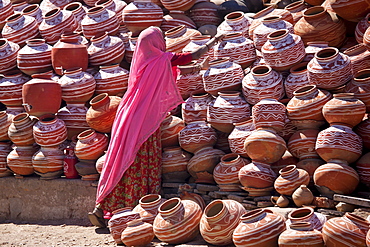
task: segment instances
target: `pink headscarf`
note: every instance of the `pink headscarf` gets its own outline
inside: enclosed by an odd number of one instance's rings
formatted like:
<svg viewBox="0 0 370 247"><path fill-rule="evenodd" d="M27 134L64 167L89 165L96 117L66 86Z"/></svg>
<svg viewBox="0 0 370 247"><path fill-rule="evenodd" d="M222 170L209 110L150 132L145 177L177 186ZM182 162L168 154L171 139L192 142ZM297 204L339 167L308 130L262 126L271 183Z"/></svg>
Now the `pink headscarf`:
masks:
<svg viewBox="0 0 370 247"><path fill-rule="evenodd" d="M120 180L125 172L133 162L140 147L160 126L161 122L165 119L166 114L183 101L177 87L171 65L171 59L174 53L166 52L166 45L161 30L156 27L150 27L140 33L134 53L131 66L128 89L123 98L117 111L111 134L111 139L106 156L106 158L98 185L96 202L99 203L110 193Z"/></svg>

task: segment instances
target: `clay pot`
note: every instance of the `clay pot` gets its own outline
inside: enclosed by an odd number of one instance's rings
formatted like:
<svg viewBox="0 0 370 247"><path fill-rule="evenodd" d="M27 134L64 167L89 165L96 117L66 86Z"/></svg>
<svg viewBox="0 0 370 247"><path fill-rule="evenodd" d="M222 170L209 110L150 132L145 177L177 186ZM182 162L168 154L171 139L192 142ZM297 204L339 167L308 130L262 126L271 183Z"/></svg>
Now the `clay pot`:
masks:
<svg viewBox="0 0 370 247"><path fill-rule="evenodd" d="M345 213L345 215L341 217L335 217L327 221L322 229L322 233L325 244L328 247L332 247L336 246L340 247L349 246L366 246L366 236L369 229L369 221L368 221L361 217L351 213Z"/></svg>
<svg viewBox="0 0 370 247"><path fill-rule="evenodd" d="M370 169L369 158L370 154L369 153L365 153L367 154L362 155L360 159L356 162L356 170L358 173L360 180L361 183L364 184L369 187L370 185Z"/></svg>
<svg viewBox="0 0 370 247"><path fill-rule="evenodd" d="M285 105L279 102L275 99L264 98L252 107L253 122L256 129L263 128L272 128L277 132L281 131L284 127L286 118L286 109Z"/></svg>
<svg viewBox="0 0 370 247"><path fill-rule="evenodd" d="M22 13L23 9L24 9L29 6L31 6L29 5L31 4L26 1L24 1L20 0L20 1L16 3L17 2L12 3L14 12L15 14L20 13Z"/></svg>
<svg viewBox="0 0 370 247"><path fill-rule="evenodd" d="M27 41L25 46L18 52L17 57L17 65L20 70L25 74L30 75L42 73L52 70L51 52L52 47L44 42L46 41L42 39L32 39Z"/></svg>
<svg viewBox="0 0 370 247"><path fill-rule="evenodd" d="M35 147L31 145L32 146L15 146L12 151L8 154L7 159L7 165L11 170L14 174L22 176L30 175L34 173L34 169L32 165L32 158L34 154L36 151Z"/></svg>
<svg viewBox="0 0 370 247"><path fill-rule="evenodd" d="M244 144L244 148L251 159L255 161L267 163L273 163L278 161L283 155L287 149L286 145L285 140L278 135L273 129L269 128L261 128L252 132L252 134L247 137Z"/></svg>
<svg viewBox="0 0 370 247"><path fill-rule="evenodd" d="M201 207L202 211L205 209L206 205L205 201L204 200L201 195L194 193L190 193L186 191L182 191L180 196L181 200L191 200L195 202Z"/></svg>
<svg viewBox="0 0 370 247"><path fill-rule="evenodd" d="M245 120L250 117L250 105L240 96L240 92L234 91L222 91L218 93L218 97L209 103L208 107L207 116L207 122L211 124L212 127L222 132L226 133L230 133L234 127L233 123L238 122Z"/></svg>
<svg viewBox="0 0 370 247"><path fill-rule="evenodd" d="M48 44L53 45L60 39L62 33L72 33L77 30L78 24L71 11L61 10L60 8L56 8L49 11L43 16L43 20L39 27L40 33L43 38Z"/></svg>
<svg viewBox="0 0 370 247"><path fill-rule="evenodd" d="M278 238L281 233L285 230L284 217L279 214L276 214L271 211L267 209L255 209L244 214L241 218L241 223L238 225L233 234L233 241L236 247L247 246L255 246L258 242L258 246L265 247L278 247Z"/></svg>
<svg viewBox="0 0 370 247"><path fill-rule="evenodd" d="M322 233L316 229L312 229L310 222L298 222L290 225L290 229L288 229L281 233L278 240L279 247L286 247L294 245L298 247L303 246L322 247L326 246L324 244Z"/></svg>
<svg viewBox="0 0 370 247"><path fill-rule="evenodd" d="M303 208L299 208L295 209L288 214L288 218L286 222L286 226L289 230L290 229L290 225L295 223L302 222L308 222L311 224L311 228L320 231L322 230L323 226L327 220L326 216L320 213L314 212L313 208L309 207L301 207Z"/></svg>
<svg viewBox="0 0 370 247"><path fill-rule="evenodd" d="M284 85L286 96L290 99L294 97L293 92L304 86L306 86L310 84L307 71L307 66L308 62L302 62L290 68L290 73L285 80Z"/></svg>
<svg viewBox="0 0 370 247"><path fill-rule="evenodd" d="M181 25L185 25L186 28L196 29L197 26L196 25L192 19L186 15L184 11L175 10L171 10L167 15L163 16L163 21L160 27L163 32L165 32L171 29Z"/></svg>
<svg viewBox="0 0 370 247"><path fill-rule="evenodd" d="M122 231L121 238L122 243L127 246L146 246L151 243L155 236L153 231L153 227L151 224L144 222L143 223L141 219L137 219L130 221L127 223L127 227Z"/></svg>
<svg viewBox="0 0 370 247"><path fill-rule="evenodd" d="M294 165L289 165L279 171L280 176L275 180L274 185L275 190L279 193L285 195L291 196L295 190L301 186L302 185L308 185L310 180L309 174L304 170L296 168L296 166Z"/></svg>
<svg viewBox="0 0 370 247"><path fill-rule="evenodd" d="M196 1L197 0L189 0L191 1L183 0L176 1L174 0L161 0L163 7L169 10L175 10L186 11L192 8Z"/></svg>
<svg viewBox="0 0 370 247"><path fill-rule="evenodd" d="M319 89L314 85L310 85L308 86L304 86L293 92L294 97L289 101L286 108L287 110L287 115L293 125L295 125L298 129L317 128L324 124L325 120L322 113L322 109L326 102L327 102L333 97L328 91Z"/></svg>
<svg viewBox="0 0 370 247"><path fill-rule="evenodd" d="M329 90L332 90L345 84L353 78L352 71L352 67L351 62L348 56L342 53L336 48L332 47L328 47L323 49L316 53L314 58L308 63L307 67L309 79L310 83L317 85L318 88ZM335 78L335 80L332 79Z"/></svg>
<svg viewBox="0 0 370 247"><path fill-rule="evenodd" d="M310 189L305 185L302 185L294 191L292 195L292 198L294 202L297 207L301 207L305 205L311 205L312 201L313 201L314 197Z"/></svg>
<svg viewBox="0 0 370 247"><path fill-rule="evenodd" d="M331 160L326 164L322 165L315 170L314 177L313 176L315 185L325 187L338 194L350 195L356 188L359 182L359 176L355 170L351 167L345 161L341 160Z"/></svg>
<svg viewBox="0 0 370 247"><path fill-rule="evenodd" d="M202 216L202 211L199 205L195 202L191 200L182 200L176 197L168 200L162 204L159 208L159 213L154 220L153 227L155 235L159 240L171 244L176 244L185 243L195 238L199 233L199 226L200 220Z"/></svg>
<svg viewBox="0 0 370 247"><path fill-rule="evenodd" d="M297 168L302 169L308 172L310 179L309 188L314 188L314 182L313 177L315 172L317 168L326 163L326 162L319 158L306 158L301 160L297 163L296 164Z"/></svg>
<svg viewBox="0 0 370 247"><path fill-rule="evenodd" d="M347 83L345 90L345 92L352 93L354 93L354 97L363 102L366 106L366 111L367 113L370 109L370 94L368 93L370 88L369 88L368 84L370 77L370 71L369 69L365 69L360 71L354 75L354 77L351 81Z"/></svg>
<svg viewBox="0 0 370 247"><path fill-rule="evenodd" d="M32 164L34 168L35 173L41 176L42 179L54 179L60 177L63 173L64 154L62 150L60 150L57 146L47 147L42 146L40 150L35 153L32 158Z"/></svg>
<svg viewBox="0 0 370 247"><path fill-rule="evenodd" d="M256 48L256 49L261 50L262 46L268 41L268 35L273 32L279 30L283 29L287 29L290 33L294 33L293 30L293 25L290 23L286 21L282 20L281 16L274 15L276 16L268 16L261 19L261 21L260 25L256 26L253 32L253 41Z"/></svg>
<svg viewBox="0 0 370 247"><path fill-rule="evenodd" d="M249 161L240 157L239 155L231 153L232 154L227 154L222 157L220 163L216 165L214 169L213 174L214 179L221 191L241 191L240 186L241 186L238 175L240 169L250 162Z"/></svg>
<svg viewBox="0 0 370 247"><path fill-rule="evenodd" d="M89 129L82 132L77 136L78 140L76 144L75 151L75 155L80 159L91 160L95 160L102 156L106 150L108 146L108 138L106 135L96 132L92 129Z"/></svg>
<svg viewBox="0 0 370 247"><path fill-rule="evenodd" d="M127 28L132 32L133 36L138 36L141 31L151 26L156 26L160 27L163 19L163 12L161 8L157 5L153 3L149 0L135 0L127 5L124 9L122 13L122 17L123 21Z"/></svg>
<svg viewBox="0 0 370 247"><path fill-rule="evenodd" d="M210 67L205 71L203 75L204 87L205 91L209 93L214 96L218 96L218 92L225 91L240 91L242 85L242 81L244 74L241 65L231 62L229 58L221 58L213 60L209 63Z"/></svg>
<svg viewBox="0 0 370 247"><path fill-rule="evenodd" d="M30 80L31 79L27 76L21 73L21 71L17 70L13 70L3 74L3 78L0 79L0 102L4 104L7 108L11 106L22 106L22 88L24 84Z"/></svg>
<svg viewBox="0 0 370 247"><path fill-rule="evenodd" d="M19 45L6 39L0 39L0 51L2 55L3 53L2 59L0 63L0 73L2 73L10 71L17 68L17 55L20 49Z"/></svg>
<svg viewBox="0 0 370 247"><path fill-rule="evenodd" d="M119 27L119 22L117 16L115 12L108 9L103 6L97 6L93 7L86 12L86 16L84 18L81 22L82 31L84 35L88 40L95 36L99 36L108 33L108 35L113 35L117 34Z"/></svg>
<svg viewBox="0 0 370 247"><path fill-rule="evenodd" d="M142 221L148 223L153 224L154 220L158 213L158 210L161 204L167 200L163 198L158 194L149 194L144 196L139 200L139 204L138 205L134 207L132 211L135 213L139 213L140 217Z"/></svg>
<svg viewBox="0 0 370 247"><path fill-rule="evenodd" d="M331 7L336 14L344 19L348 21L354 22L358 22L363 18L364 18L369 11L370 9L370 5L366 0L362 0L348 3L344 3L340 1L335 0L330 2Z"/></svg>
<svg viewBox="0 0 370 247"><path fill-rule="evenodd" d="M260 162L252 161L252 162L246 165L240 169L238 175L240 183L245 187L257 188L261 189L263 188L272 187L274 182L276 178L276 175L271 168L269 164L264 163Z"/></svg>
<svg viewBox="0 0 370 247"><path fill-rule="evenodd" d="M119 209L113 212L113 214L112 218L108 221L108 225L110 232L110 233L117 244L123 244L121 237L122 232L126 229L127 225L127 223L133 220L137 219L141 218L140 217L139 213L135 212L132 211L131 208L125 208Z"/></svg>
<svg viewBox="0 0 370 247"><path fill-rule="evenodd" d="M238 154L244 158L248 158L248 155L244 149L244 143L246 138L250 135L251 135L255 128L253 121L253 118L248 120L235 123L234 124L234 128L230 134L228 136L228 140L230 149L233 153Z"/></svg>
<svg viewBox="0 0 370 247"><path fill-rule="evenodd" d="M163 182L170 182L185 183L186 179L190 177L190 175L187 170L187 166L190 159L191 159L192 155L183 150L177 146L167 147L163 149L162 158L162 178Z"/></svg>
<svg viewBox="0 0 370 247"><path fill-rule="evenodd" d="M357 23L355 31L355 36L356 40L359 44L364 43L364 44L368 43L368 40L364 40L365 34L365 33L367 29L370 25L369 18L370 18L370 14L368 14L358 22Z"/></svg>
<svg viewBox="0 0 370 247"><path fill-rule="evenodd" d="M12 122L9 127L8 131L8 135L10 139L15 145L20 146L29 146L34 144L35 142L33 135L33 125L38 121L34 118L31 118L29 114L27 113L21 113L13 118Z"/></svg>
<svg viewBox="0 0 370 247"><path fill-rule="evenodd" d="M202 73L200 72L193 72L195 73L191 73L180 75L178 77L177 82L177 86L179 91L181 95L184 100L188 99L191 95L192 94L202 94L206 93L204 89ZM196 63L195 62L191 62L190 64L182 66L178 66L180 69L185 68L194 68L194 67Z"/></svg>
<svg viewBox="0 0 370 247"><path fill-rule="evenodd" d="M181 25L176 27L175 27L165 32L166 50L168 52L181 52L191 40L189 39L192 37L201 35L201 33L195 29L187 28L186 29L185 25Z"/></svg>
<svg viewBox="0 0 370 247"><path fill-rule="evenodd" d="M241 32L245 38L249 38L250 37L248 31L253 19L246 17L242 11L237 11L229 13L225 16L225 17L223 22L217 27L217 32L227 34L225 33Z"/></svg>
<svg viewBox="0 0 370 247"><path fill-rule="evenodd" d="M213 98L210 94L206 93L201 93L197 94L195 93L191 93L190 97L182 104L182 118L186 124L195 121L205 121L207 118L207 109L209 104L213 99Z"/></svg>
<svg viewBox="0 0 370 247"><path fill-rule="evenodd" d="M79 104L68 104L64 107L60 109L59 110L57 114L58 118L64 121L67 129L67 139L72 141L72 137L77 135L81 133L81 132L90 128L86 121L86 114L88 110L88 108L83 104L85 103L81 103Z"/></svg>
<svg viewBox="0 0 370 247"><path fill-rule="evenodd" d="M284 90L283 79L282 75L278 72L274 70L268 65L260 65L252 68L250 73L245 76L242 81L242 88L243 94L245 98L248 103L254 105L264 98L269 98L279 100L283 98L285 94Z"/></svg>
<svg viewBox="0 0 370 247"><path fill-rule="evenodd" d="M354 162L361 156L362 152L362 141L360 137L349 127L342 124L335 124L326 129L322 130L318 135L315 148L317 152L321 158L328 162L333 159L337 159L347 161L349 164Z"/></svg>
<svg viewBox="0 0 370 247"><path fill-rule="evenodd" d="M309 41L311 42L307 42L307 45L305 49L306 53L306 55L303 61L304 62L308 62L312 60L310 59L313 59L316 53L324 48L325 48L329 47L327 41Z"/></svg>
<svg viewBox="0 0 370 247"><path fill-rule="evenodd" d="M125 69L120 67L117 63L113 65L100 66L100 70L94 76L96 83L95 94L97 95L102 93L106 93L110 96L117 96L122 97L126 91L128 86L129 71Z"/></svg>
<svg viewBox="0 0 370 247"><path fill-rule="evenodd" d="M39 117L45 114L53 114L57 113L60 107L62 98L62 89L60 84L50 78L53 76L51 71L45 73L39 74L33 74L32 79L24 84L22 90L22 97L23 105L29 115ZM50 97L51 94L54 97Z"/></svg>
<svg viewBox="0 0 370 247"><path fill-rule="evenodd" d="M45 114L39 117L39 121L33 125L33 133L35 142L41 146L46 147L57 146L63 143L67 138L67 130L64 121L60 119L53 114Z"/></svg>
<svg viewBox="0 0 370 247"><path fill-rule="evenodd" d="M189 11L189 15L196 25L197 29L198 28L205 25L213 25L218 26L222 21L220 17L217 12L219 8L217 5L212 2L202 1L198 1L192 7Z"/></svg>
<svg viewBox="0 0 370 247"><path fill-rule="evenodd" d="M106 93L103 93L96 96L90 100L90 107L86 114L86 121L90 127L94 129L99 132L106 133L110 133L111 131L118 107L121 101L121 98L117 96L110 96Z"/></svg>
<svg viewBox="0 0 370 247"><path fill-rule="evenodd" d="M7 39L7 40L15 43L22 47L25 45L26 41L31 39L38 38L40 35L36 19L30 16L18 13L10 16L6 19L6 23L1 32L3 38Z"/></svg>
<svg viewBox="0 0 370 247"><path fill-rule="evenodd" d="M225 154L223 151L206 146L201 148L194 152L194 155L189 161L187 169L191 176L195 179L195 183L215 184L213 173L215 166L219 163L221 159Z"/></svg>
<svg viewBox="0 0 370 247"><path fill-rule="evenodd" d="M232 200L215 200L208 204L205 209L200 222L200 232L204 240L208 243L214 245L224 246L232 244L233 240L232 239L235 228L239 225L240 221L240 217L247 212L244 208L239 202Z"/></svg>
<svg viewBox="0 0 370 247"><path fill-rule="evenodd" d="M288 198L286 196L282 195L278 196L271 196L270 200L274 205L279 207L282 208L287 207L289 204L290 203Z"/></svg>
<svg viewBox="0 0 370 247"><path fill-rule="evenodd" d="M287 5L284 9L289 11L292 15L294 23L295 23L300 19L303 17L303 13L308 7L305 3L305 1L301 1L303 0L299 1L295 1Z"/></svg>
<svg viewBox="0 0 370 247"><path fill-rule="evenodd" d="M13 175L13 174L8 167L7 169L7 157L12 150L11 146L11 142L0 142L0 178Z"/></svg>
<svg viewBox="0 0 370 247"><path fill-rule="evenodd" d="M370 56L370 51L367 50L365 44L361 43L347 49L342 53L348 56L349 56L352 66L352 74L355 75L362 70L369 68L370 64L369 60Z"/></svg>
<svg viewBox="0 0 370 247"><path fill-rule="evenodd" d="M0 28L1 30L4 26L7 18L14 14L14 10L13 8L12 1L8 0L4 0L0 2L2 3L0 10Z"/></svg>
<svg viewBox="0 0 370 247"><path fill-rule="evenodd" d="M319 158L319 156L315 150L315 146L317 137L319 133L319 129L304 129L296 131L293 135L292 135L287 144L288 144L288 148L291 153L291 154L300 159L315 158Z"/></svg>
<svg viewBox="0 0 370 247"><path fill-rule="evenodd" d="M178 133L179 143L182 148L186 151L191 153L195 153L195 152L203 147L213 147L217 140L217 136L215 130L209 125L204 121L195 121L190 123L183 129Z"/></svg>
<svg viewBox="0 0 370 247"><path fill-rule="evenodd" d="M271 164L271 169L277 174L279 174L279 171L289 165L295 165L298 163L299 159L295 157L287 150L284 154L278 161Z"/></svg>
<svg viewBox="0 0 370 247"><path fill-rule="evenodd" d="M305 2L313 6L320 5L326 0L305 0Z"/></svg>
<svg viewBox="0 0 370 247"><path fill-rule="evenodd" d="M82 68L82 71L86 71L88 64L88 58L87 47L80 42L80 36L77 34L71 34L63 35L62 33L60 40L53 46L51 55L52 57L52 64L55 72L59 75L63 75L64 70L69 70L75 68Z"/></svg>
<svg viewBox="0 0 370 247"><path fill-rule="evenodd" d="M124 9L127 5L127 3L123 1L115 0L100 0L96 2L95 1L95 6L103 6L108 9L116 13L117 17L118 20L120 24L124 24L123 21L122 17L122 13Z"/></svg>
<svg viewBox="0 0 370 247"><path fill-rule="evenodd" d="M211 36L209 35L200 35L198 36L194 36L190 38L190 42L182 49L182 52L186 53L189 52L193 52L197 50L201 47L203 46L210 40ZM210 47L208 51L198 59L195 61L200 61L200 62L204 60L204 58L208 56L210 60L213 60L214 58L214 48L212 47Z"/></svg>
<svg viewBox="0 0 370 247"><path fill-rule="evenodd" d="M8 129L10 125L12 122L13 117L10 115L5 112L7 111L0 111L0 142L5 142L10 140L9 136L8 135Z"/></svg>
<svg viewBox="0 0 370 247"><path fill-rule="evenodd" d="M82 30L81 22L84 18L86 15L86 11L84 7L81 2L72 2L64 6L63 10L70 11L71 11L77 23L77 26L76 31L81 32Z"/></svg>
<svg viewBox="0 0 370 247"><path fill-rule="evenodd" d="M79 163L78 161L75 165L75 167L79 175L80 177L81 175L81 180L86 181L95 181L99 180L99 177L100 175L96 169L96 161L97 159L88 160L84 159L79 159Z"/></svg>
<svg viewBox="0 0 370 247"><path fill-rule="evenodd" d="M58 7L62 9L65 6L71 2L71 0L44 0L40 3L40 7L43 13L44 14L53 9Z"/></svg>
<svg viewBox="0 0 370 247"><path fill-rule="evenodd" d="M171 114L168 114L164 120L162 122L160 127L161 129L161 142L162 148L164 148L174 146L179 146L179 142L180 138L179 134L185 127L184 121L180 118Z"/></svg>

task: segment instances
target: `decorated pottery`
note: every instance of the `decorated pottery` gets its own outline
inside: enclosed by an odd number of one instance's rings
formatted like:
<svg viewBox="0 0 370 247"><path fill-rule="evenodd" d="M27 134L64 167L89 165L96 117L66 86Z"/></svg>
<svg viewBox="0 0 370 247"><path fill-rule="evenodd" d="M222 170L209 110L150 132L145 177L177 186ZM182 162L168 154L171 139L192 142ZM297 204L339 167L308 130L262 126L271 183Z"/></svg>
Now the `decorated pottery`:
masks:
<svg viewBox="0 0 370 247"><path fill-rule="evenodd" d="M277 101L276 99L264 98L252 107L253 122L256 129L263 128L272 128L277 132L281 131L284 127L286 119L286 109L285 105Z"/></svg>
<svg viewBox="0 0 370 247"><path fill-rule="evenodd" d="M106 135L96 132L92 129L89 129L82 132L77 136L78 140L75 149L75 154L79 159L90 160L95 160L102 156L106 150L108 146L108 138Z"/></svg>
<svg viewBox="0 0 370 247"><path fill-rule="evenodd" d="M3 59L0 63L0 73L2 73L10 71L17 68L17 55L20 49L19 45L6 39L0 39L0 55L1 53Z"/></svg>
<svg viewBox="0 0 370 247"><path fill-rule="evenodd" d="M206 93L202 93L196 94L197 93L192 93L189 98L188 97L182 105L182 117L186 124L195 121L205 121L207 118L207 111L209 103L213 100L213 98L210 94Z"/></svg>
<svg viewBox="0 0 370 247"><path fill-rule="evenodd" d="M276 178L277 177L275 173L271 168L269 164L258 162L252 160L252 162L246 165L240 169L238 175L240 183L245 187L250 188L262 189L265 188L272 187L274 182Z"/></svg>
<svg viewBox="0 0 370 247"><path fill-rule="evenodd" d="M166 51L170 52L177 52L177 53L181 52L188 43L190 43L190 38L192 37L201 35L201 33L195 29L190 28L186 28L184 24L179 26L175 27L165 32Z"/></svg>
<svg viewBox="0 0 370 247"><path fill-rule="evenodd" d="M175 10L186 11L188 10L195 4L196 0L189 0L191 1L183 0L176 1L174 0L161 0L160 2L162 3L163 7L169 10Z"/></svg>
<svg viewBox="0 0 370 247"><path fill-rule="evenodd" d="M368 153L363 154L361 157L356 163L356 170L358 173L360 180L361 183L364 184L369 187L370 185L370 167L369 158L370 154Z"/></svg>
<svg viewBox="0 0 370 247"><path fill-rule="evenodd" d="M299 159L295 157L287 150L284 154L278 161L271 164L271 169L277 174L279 174L279 171L289 165L296 165L299 160Z"/></svg>
<svg viewBox="0 0 370 247"><path fill-rule="evenodd" d="M327 41L310 41L309 43L308 41L305 49L306 55L303 61L304 62L309 62L313 57L314 59L315 54L322 49L325 48L329 47Z"/></svg>
<svg viewBox="0 0 370 247"><path fill-rule="evenodd" d="M81 22L84 18L86 15L86 10L82 4L81 2L72 2L64 6L63 10L71 11L77 23L77 26L76 31L80 32L82 31Z"/></svg>
<svg viewBox="0 0 370 247"><path fill-rule="evenodd" d="M228 136L228 140L230 149L233 153L238 154L243 157L248 158L248 155L244 149L244 143L246 138L250 135L251 135L255 128L253 121L253 119L252 118L245 121L234 123L234 128L230 134Z"/></svg>
<svg viewBox="0 0 370 247"><path fill-rule="evenodd" d="M306 2L301 0L299 1L294 1L286 6L285 5L285 9L289 11L292 15L294 23L296 23L299 19L303 17L303 12L309 7L304 3Z"/></svg>
<svg viewBox="0 0 370 247"><path fill-rule="evenodd" d="M17 65L20 70L24 73L28 75L43 73L52 70L51 51L52 47L44 42L46 41L42 39L32 39L27 41L25 46L18 52L17 57Z"/></svg>
<svg viewBox="0 0 370 247"><path fill-rule="evenodd" d="M309 174L304 170L300 169L297 169L295 165L288 165L288 166L284 168L279 171L280 176L275 180L274 185L275 190L279 193L284 195L288 195L288 196L292 195L294 191L302 185L308 185L310 180Z"/></svg>
<svg viewBox="0 0 370 247"><path fill-rule="evenodd" d="M351 62L352 68L352 74L355 75L362 70L369 68L370 63L369 60L370 55L370 51L367 50L366 46L362 43L361 43L347 49L342 53L348 56L349 56Z"/></svg>
<svg viewBox="0 0 370 247"><path fill-rule="evenodd" d="M311 224L311 228L320 231L322 230L323 226L327 220L326 216L320 213L314 212L313 208L311 207L303 207L301 208L297 208L292 211L288 214L288 218L286 222L286 225L289 230L290 226L290 225L295 223L302 222L308 222Z"/></svg>
<svg viewBox="0 0 370 247"><path fill-rule="evenodd" d="M8 154L7 159L7 165L16 176L21 176L30 175L34 173L34 169L32 165L32 158L35 152L37 151L35 147L31 145L27 145L29 146L15 146L12 151Z"/></svg>
<svg viewBox="0 0 370 247"><path fill-rule="evenodd" d="M336 1L331 1L330 5L334 12L339 16L348 21L354 22L358 22L359 21L366 16L370 9L370 4L365 0L346 2L335 0Z"/></svg>
<svg viewBox="0 0 370 247"><path fill-rule="evenodd" d="M185 124L183 120L180 118L171 114L168 114L164 120L162 122L160 127L161 129L161 142L162 148L170 147L175 146L179 146L179 133L185 128Z"/></svg>
<svg viewBox="0 0 370 247"><path fill-rule="evenodd" d="M64 154L62 150L61 150L56 146L48 147L42 145L40 149L35 153L32 158L32 164L34 168L35 173L41 176L42 179L54 179L60 177L63 173Z"/></svg>
<svg viewBox="0 0 370 247"><path fill-rule="evenodd" d="M10 139L15 145L20 146L29 146L34 144L35 142L33 135L33 125L38 121L34 118L31 118L29 114L27 113L20 113L12 119L12 123L10 125L8 129L8 135Z"/></svg>
<svg viewBox="0 0 370 247"><path fill-rule="evenodd" d="M14 10L13 6L12 1L8 0L3 0L2 2L1 0L0 14L1 12L0 23L0 28L2 29L4 26L7 18L14 14Z"/></svg>
<svg viewBox="0 0 370 247"><path fill-rule="evenodd" d="M298 222L290 225L290 228L284 231L279 237L278 241L279 247L287 247L292 245L299 246L325 247L323 237L321 232L311 227L311 223L307 222Z"/></svg>
<svg viewBox="0 0 370 247"><path fill-rule="evenodd" d="M158 194L149 194L144 196L139 200L140 201L138 205L134 207L132 211L135 213L139 213L141 220L148 223L153 224L155 218L158 213L158 210L161 204L167 200L163 198Z"/></svg>
<svg viewBox="0 0 370 247"><path fill-rule="evenodd" d="M181 95L184 100L188 99L192 94L202 94L206 93L204 87L202 72L195 71L190 73L184 74L180 74L177 79L177 86L179 91ZM178 66L180 70L183 68L188 68L192 70L195 66L199 66L194 62L189 63L191 64L180 66ZM194 37L198 37L200 36L196 36Z"/></svg>
<svg viewBox="0 0 370 247"><path fill-rule="evenodd" d="M286 96L290 99L294 97L293 92L300 88L301 87L306 86L310 84L308 77L307 68L307 62L302 62L292 67L289 71L290 73L285 80L284 85Z"/></svg>
<svg viewBox="0 0 370 247"><path fill-rule="evenodd" d="M162 31L166 32L167 31L171 29L181 25L185 25L186 28L189 28L196 29L197 26L196 25L192 19L186 15L184 11L175 10L171 10L167 15L163 16L163 21L160 27Z"/></svg>
<svg viewBox="0 0 370 247"><path fill-rule="evenodd" d="M121 242L127 246L145 246L151 243L155 236L153 231L153 227L151 224L144 222L140 219L137 219L130 221L127 223L127 227L122 231L121 236Z"/></svg>
<svg viewBox="0 0 370 247"><path fill-rule="evenodd" d="M67 138L67 131L66 126L63 120L59 119L58 117L53 114L45 114L39 117L39 121L33 125L33 135L36 143L39 145L44 147L57 146L63 143Z"/></svg>
<svg viewBox="0 0 370 247"><path fill-rule="evenodd" d="M83 104L85 103L80 103L78 104L68 104L64 107L59 109L57 115L58 118L64 121L65 124L67 129L67 139L71 141L73 137L76 136L81 133L81 132L90 128L86 121L86 114L88 110L88 108Z"/></svg>
<svg viewBox="0 0 370 247"><path fill-rule="evenodd" d="M90 39L95 36L99 36L108 33L108 35L113 35L117 34L119 27L119 22L117 16L115 12L108 9L103 6L99 5L100 6L93 7L88 10L85 17L81 22L82 31L84 36L88 39Z"/></svg>
<svg viewBox="0 0 370 247"><path fill-rule="evenodd" d="M40 3L40 7L43 13L44 14L53 9L58 7L61 8L62 8L71 2L71 0L45 0Z"/></svg>
<svg viewBox="0 0 370 247"><path fill-rule="evenodd" d="M0 142L0 178L13 175L13 174L9 168L7 166L7 157L12 150L10 142Z"/></svg>
<svg viewBox="0 0 370 247"><path fill-rule="evenodd" d="M182 52L186 53L190 52L191 53L198 50L200 48L205 45L210 40L211 36L209 35L200 35L198 36L194 36L190 38L190 42L182 49ZM210 60L213 60L214 58L214 49L213 47L209 47L207 52L198 59L196 60L199 61L203 61L205 57L207 57L208 56Z"/></svg>
<svg viewBox="0 0 370 247"><path fill-rule="evenodd" d="M197 1L192 7L189 11L190 13L190 17L194 22L198 28L205 25L213 25L218 26L222 21L219 15L218 16L218 11L219 7L214 3L213 2L201 1Z"/></svg>
<svg viewBox="0 0 370 247"><path fill-rule="evenodd" d="M370 79L370 71L369 69L365 69L360 71L354 75L354 77L351 81L347 83L345 88L345 92L352 93L354 93L354 97L357 99L362 101L366 106L366 111L367 113L370 109L370 94L368 94L369 90L368 89L368 82Z"/></svg>
<svg viewBox="0 0 370 247"><path fill-rule="evenodd" d="M139 213L135 212L132 211L131 208L123 208L117 210L113 212L113 216L112 217L108 222L108 226L111 235L117 244L122 244L121 236L122 232L126 229L127 225L127 223L133 220L137 219L141 218L140 217Z"/></svg>
<svg viewBox="0 0 370 247"><path fill-rule="evenodd" d="M249 38L249 27L252 23L252 19L245 16L243 12L241 11L236 11L234 12L228 13L225 17L223 22L217 27L217 32L227 34L225 33L241 32L245 38Z"/></svg>
<svg viewBox="0 0 370 247"><path fill-rule="evenodd" d="M129 71L121 67L117 64L112 65L100 66L100 70L94 76L96 83L95 94L107 93L110 96L118 96L122 97L126 91L128 86Z"/></svg>
<svg viewBox="0 0 370 247"><path fill-rule="evenodd" d="M303 129L297 131L292 135L287 143L289 152L294 156L300 159L315 158L319 158L319 156L315 150L316 140L319 133L319 129Z"/></svg>
<svg viewBox="0 0 370 247"><path fill-rule="evenodd" d="M190 177L190 175L187 170L188 163L192 156L192 155L181 149L181 147L175 146L163 148L162 157L162 181L165 182L177 182L177 183L181 182L185 183L186 179Z"/></svg>
<svg viewBox="0 0 370 247"><path fill-rule="evenodd" d="M233 240L232 239L235 228L239 225L240 221L240 217L246 213L246 211L242 205L238 202L233 200L215 200L208 204L205 209L200 222L200 232L204 240L208 243L213 245L224 246L232 244Z"/></svg>
<svg viewBox="0 0 370 247"><path fill-rule="evenodd" d="M22 89L23 85L31 79L31 78L20 72L22 71L17 70L13 70L3 74L3 76L0 80L0 102L4 104L7 108L12 106L16 107L17 106L22 106Z"/></svg>

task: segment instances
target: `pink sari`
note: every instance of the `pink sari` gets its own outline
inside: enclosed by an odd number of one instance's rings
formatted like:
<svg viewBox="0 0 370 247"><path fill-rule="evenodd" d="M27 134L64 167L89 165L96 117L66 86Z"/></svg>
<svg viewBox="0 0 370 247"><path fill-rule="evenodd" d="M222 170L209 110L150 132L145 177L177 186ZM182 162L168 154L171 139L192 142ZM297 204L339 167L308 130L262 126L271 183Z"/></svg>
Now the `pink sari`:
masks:
<svg viewBox="0 0 370 247"><path fill-rule="evenodd" d="M137 45L134 53L130 71L129 86L119 106L113 126L111 134L111 140L107 152L106 158L98 185L96 202L99 203L110 193L121 179L123 175L133 162L140 147L160 126L166 115L170 111L183 101L177 87L170 60L174 54L165 51L165 42L161 30L155 27L151 27L142 31L138 39Z"/></svg>

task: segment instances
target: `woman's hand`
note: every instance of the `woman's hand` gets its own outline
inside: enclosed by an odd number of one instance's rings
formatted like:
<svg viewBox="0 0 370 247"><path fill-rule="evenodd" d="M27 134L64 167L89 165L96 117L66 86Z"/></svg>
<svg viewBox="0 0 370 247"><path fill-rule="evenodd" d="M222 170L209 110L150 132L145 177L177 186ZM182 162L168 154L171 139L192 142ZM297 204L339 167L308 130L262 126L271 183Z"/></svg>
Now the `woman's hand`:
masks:
<svg viewBox="0 0 370 247"><path fill-rule="evenodd" d="M216 43L222 41L225 36L227 35L224 34L216 34L214 37Z"/></svg>
<svg viewBox="0 0 370 247"><path fill-rule="evenodd" d="M202 62L200 62L201 68L202 70L206 70L211 66L209 65L210 57L208 56L206 56Z"/></svg>

